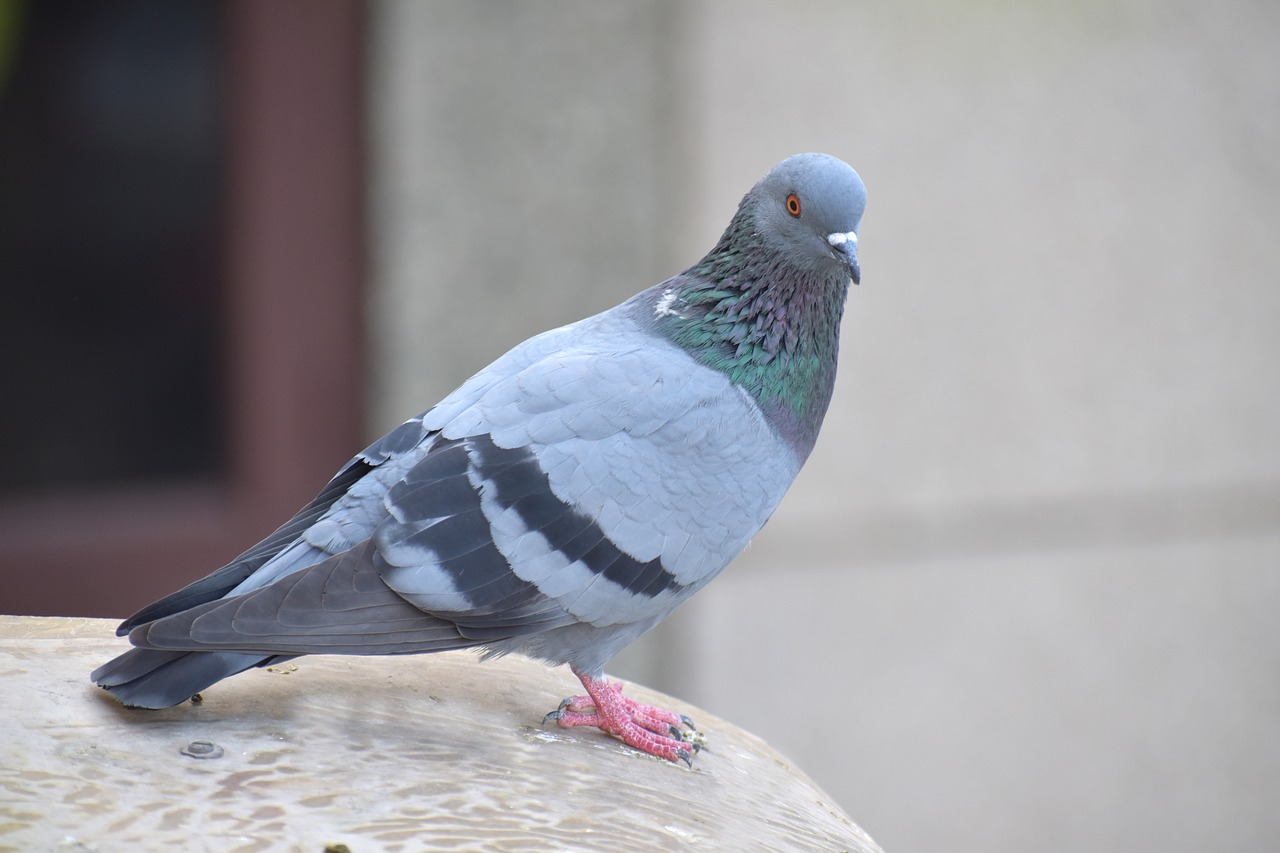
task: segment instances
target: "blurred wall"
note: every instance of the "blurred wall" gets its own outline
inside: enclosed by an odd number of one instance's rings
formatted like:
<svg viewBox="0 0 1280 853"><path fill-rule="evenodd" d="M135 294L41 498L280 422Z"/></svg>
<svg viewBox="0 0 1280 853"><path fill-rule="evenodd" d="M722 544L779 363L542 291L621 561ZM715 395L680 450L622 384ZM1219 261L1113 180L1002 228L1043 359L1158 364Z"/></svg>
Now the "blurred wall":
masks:
<svg viewBox="0 0 1280 853"><path fill-rule="evenodd" d="M744 191L777 160L798 150L825 150L851 161L870 189L862 237L863 285L850 295L836 398L812 461L765 532L718 581L616 661L615 674L643 679L753 730L794 758L888 850L1172 850L1270 848L1279 833L1280 745L1272 731L1280 706L1280 256L1280 51L1280 6L1264 3L1117 2L969 3L916 2L424 4L385 1L374 6L371 72L372 432L426 407L468 374L529 334L609 306L698 258L718 236Z"/></svg>
<svg viewBox="0 0 1280 853"><path fill-rule="evenodd" d="M662 4L568 4L387 2L374 5L370 69L372 329L372 432L379 433L435 402L486 363L531 334L606 309L640 288L637 283L664 279L677 259L674 236L694 217L682 181L694 142L682 125L679 94L677 17Z"/></svg>

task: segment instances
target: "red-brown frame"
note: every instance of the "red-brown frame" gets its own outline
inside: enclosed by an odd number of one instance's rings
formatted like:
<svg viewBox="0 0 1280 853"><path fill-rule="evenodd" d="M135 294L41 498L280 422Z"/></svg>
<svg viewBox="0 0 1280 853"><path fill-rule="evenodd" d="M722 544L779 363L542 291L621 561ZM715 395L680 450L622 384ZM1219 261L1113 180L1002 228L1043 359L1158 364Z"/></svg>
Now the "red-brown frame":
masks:
<svg viewBox="0 0 1280 853"><path fill-rule="evenodd" d="M238 0L227 5L227 172L225 245L228 469L222 482L159 488L133 488L53 498L0 508L0 613L122 616L220 565L274 527L322 486L326 478L362 445L363 123L364 7L354 0Z"/></svg>

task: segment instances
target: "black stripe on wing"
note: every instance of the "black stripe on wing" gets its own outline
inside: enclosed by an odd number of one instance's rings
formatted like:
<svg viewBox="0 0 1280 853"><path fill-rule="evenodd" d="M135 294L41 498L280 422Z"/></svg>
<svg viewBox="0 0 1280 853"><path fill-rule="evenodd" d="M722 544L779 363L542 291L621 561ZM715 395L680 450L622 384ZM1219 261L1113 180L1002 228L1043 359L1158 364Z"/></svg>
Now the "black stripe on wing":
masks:
<svg viewBox="0 0 1280 853"><path fill-rule="evenodd" d="M567 563L578 563L634 595L652 598L665 591L683 588L658 558L642 562L618 548L590 515L579 512L555 495L547 475L530 448L499 448L488 435L437 441L425 457L388 493L387 502L391 517L375 534L381 573L388 584L429 613L456 623L466 637L492 639L528 634L573 621L560 604L544 595L536 581L523 580L496 546L482 500L488 498L500 508L512 510L526 529L539 532ZM439 570L438 574L420 571L425 567Z"/></svg>
<svg viewBox="0 0 1280 853"><path fill-rule="evenodd" d="M472 438L472 456L478 475L493 485L495 501L505 509L513 509L529 529L540 531L550 545L571 562L580 561L592 570L634 594L653 597L667 590L677 590L683 587L657 558L642 562L618 548L607 536L594 519L569 507L554 494L548 477L529 448L500 449L487 435Z"/></svg>
<svg viewBox="0 0 1280 853"><path fill-rule="evenodd" d="M471 439L439 441L421 462L388 492L387 504L394 521L384 522L375 535L388 583L406 596L461 595L466 603L465 608L442 610L424 606L428 611L453 620L529 609L544 610L546 600L535 585L519 578L493 542L491 526L483 513L480 494L472 481ZM406 580L417 567L425 565L437 566L451 582L450 589L415 589L413 580Z"/></svg>

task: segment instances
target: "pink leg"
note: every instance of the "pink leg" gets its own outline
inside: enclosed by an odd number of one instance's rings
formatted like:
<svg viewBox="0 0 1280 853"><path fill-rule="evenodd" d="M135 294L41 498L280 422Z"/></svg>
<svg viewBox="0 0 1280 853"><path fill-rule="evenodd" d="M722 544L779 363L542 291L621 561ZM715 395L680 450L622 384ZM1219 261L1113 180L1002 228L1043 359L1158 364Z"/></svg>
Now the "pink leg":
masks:
<svg viewBox="0 0 1280 853"><path fill-rule="evenodd" d="M558 710L547 715L546 720L555 720L560 727L590 726L596 727L620 739L628 745L643 752L672 761L682 760L691 766L692 754L702 747L702 737L689 718L623 697L621 682L609 684L604 678L596 679L574 669L574 673L584 685L588 695L570 697L562 702Z"/></svg>

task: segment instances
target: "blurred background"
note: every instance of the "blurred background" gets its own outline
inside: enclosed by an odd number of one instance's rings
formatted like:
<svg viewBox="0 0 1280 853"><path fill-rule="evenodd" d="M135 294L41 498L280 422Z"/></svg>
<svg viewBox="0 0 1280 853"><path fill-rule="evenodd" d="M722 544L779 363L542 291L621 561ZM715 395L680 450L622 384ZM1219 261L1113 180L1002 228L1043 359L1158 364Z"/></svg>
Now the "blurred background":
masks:
<svg viewBox="0 0 1280 853"><path fill-rule="evenodd" d="M691 264L714 243L744 192L775 162L802 149L835 153L859 169L870 191L860 250L865 282L850 295L837 393L814 457L767 529L719 580L615 661L614 674L647 682L763 736L811 775L887 850L1274 850L1280 828L1280 276L1280 5L1264 2L729 2L170 2L163 0L0 2L0 612L119 617L228 560L307 500L353 452L531 333L599 311Z"/></svg>

